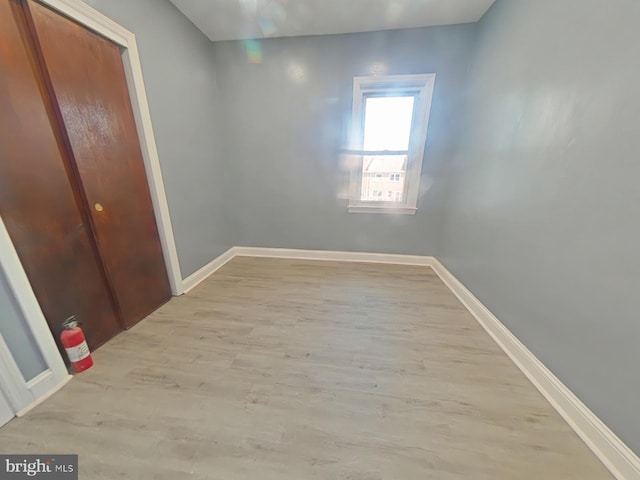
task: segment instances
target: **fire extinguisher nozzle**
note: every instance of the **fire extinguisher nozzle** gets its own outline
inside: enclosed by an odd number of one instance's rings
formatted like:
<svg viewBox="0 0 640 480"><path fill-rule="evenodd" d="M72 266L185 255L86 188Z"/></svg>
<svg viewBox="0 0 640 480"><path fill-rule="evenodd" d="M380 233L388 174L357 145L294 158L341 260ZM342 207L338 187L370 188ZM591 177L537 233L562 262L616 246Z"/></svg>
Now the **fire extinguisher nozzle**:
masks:
<svg viewBox="0 0 640 480"><path fill-rule="evenodd" d="M66 319L62 324L62 327L66 329L77 327L79 323L75 315L72 315Z"/></svg>

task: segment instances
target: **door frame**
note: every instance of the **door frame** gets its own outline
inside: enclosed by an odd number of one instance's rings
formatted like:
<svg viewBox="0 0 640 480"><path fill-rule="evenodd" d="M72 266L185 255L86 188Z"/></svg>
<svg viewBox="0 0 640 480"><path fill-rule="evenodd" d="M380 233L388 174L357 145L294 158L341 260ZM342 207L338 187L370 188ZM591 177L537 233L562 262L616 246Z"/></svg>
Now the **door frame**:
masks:
<svg viewBox="0 0 640 480"><path fill-rule="evenodd" d="M121 47L122 59L141 149L155 217L172 294L176 296L184 293L183 283L164 185L151 119L135 35L93 8L79 0L36 0L89 29L107 38ZM26 322L49 368L29 381L25 381L6 344L0 335L0 388L19 416L42 401L64 385L70 378L14 246L0 216L0 267L6 276L9 287L19 306Z"/></svg>
<svg viewBox="0 0 640 480"><path fill-rule="evenodd" d="M10 290L18 306L26 325L31 332L46 364L47 368L32 379L26 380L20 371L2 335L0 335L0 388L7 399L15 414L19 416L25 413L67 383L71 378L59 352L44 316L27 277L4 223L0 217L0 267L6 278Z"/></svg>
<svg viewBox="0 0 640 480"><path fill-rule="evenodd" d="M85 27L107 38L121 47L121 54L143 159L164 258L172 294L176 296L184 293L183 283L161 169L151 119L135 35L106 16L79 0L36 0Z"/></svg>

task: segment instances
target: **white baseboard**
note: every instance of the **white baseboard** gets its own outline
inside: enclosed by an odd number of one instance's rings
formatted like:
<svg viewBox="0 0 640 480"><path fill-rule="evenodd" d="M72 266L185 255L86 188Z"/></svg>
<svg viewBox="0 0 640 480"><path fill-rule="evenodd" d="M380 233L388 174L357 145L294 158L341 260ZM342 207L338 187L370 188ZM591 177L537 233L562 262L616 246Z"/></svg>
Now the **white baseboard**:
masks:
<svg viewBox="0 0 640 480"><path fill-rule="evenodd" d="M186 278L182 282L182 293L187 293L232 259L235 255L235 249L238 247L232 247L216 258Z"/></svg>
<svg viewBox="0 0 640 480"><path fill-rule="evenodd" d="M67 384L73 377L72 375L68 375L52 387L48 387L36 396L36 400L30 404L16 412L16 417L20 417L23 416L31 410L49 398ZM46 383L52 377L49 375L39 375L26 384L30 390L35 391L41 390L39 386Z"/></svg>
<svg viewBox="0 0 640 480"><path fill-rule="evenodd" d="M434 257L424 256L354 252L245 247L235 246L198 271L184 280L184 290L188 291L236 256L245 256L315 260L376 263L411 265L431 267L446 285L463 304L500 347L504 351L610 471L619 480L640 480L640 459L539 360L452 274Z"/></svg>
<svg viewBox="0 0 640 480"><path fill-rule="evenodd" d="M338 251L308 250L234 246L194 273L183 280L181 293L187 293L206 279L225 264L237 256L263 257L314 260L393 264L430 266L434 259L433 257L409 255L372 253Z"/></svg>
<svg viewBox="0 0 640 480"><path fill-rule="evenodd" d="M432 266L431 265L435 258L427 256L357 252L341 251L309 250L295 249L273 248L243 247L237 246L233 250L236 256L246 256L279 258L313 260L336 261L370 263L398 264L405 265Z"/></svg>
<svg viewBox="0 0 640 480"><path fill-rule="evenodd" d="M538 359L456 278L435 258L432 267L436 273L509 357L528 378L617 479L622 480L640 480L640 458L628 447L591 411Z"/></svg>

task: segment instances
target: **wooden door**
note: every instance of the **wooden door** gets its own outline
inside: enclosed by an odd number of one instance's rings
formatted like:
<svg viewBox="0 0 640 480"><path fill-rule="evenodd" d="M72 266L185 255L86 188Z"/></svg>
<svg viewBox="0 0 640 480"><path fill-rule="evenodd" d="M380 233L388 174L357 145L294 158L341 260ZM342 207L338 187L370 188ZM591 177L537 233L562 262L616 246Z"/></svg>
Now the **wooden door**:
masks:
<svg viewBox="0 0 640 480"><path fill-rule="evenodd" d="M44 6L29 0L28 5L38 46L67 136L75 168L90 211L99 251L112 289L126 326L131 326L168 300L171 294L151 200L119 47L108 40L61 16Z"/></svg>
<svg viewBox="0 0 640 480"><path fill-rule="evenodd" d="M41 81L42 73L34 56L25 16L18 0L0 0L0 212L41 307L59 346L60 323L74 313L82 323L90 347L94 349L118 333L121 328L92 237L91 229L83 210L82 199L73 186L73 175L65 158L66 153L46 89Z"/></svg>

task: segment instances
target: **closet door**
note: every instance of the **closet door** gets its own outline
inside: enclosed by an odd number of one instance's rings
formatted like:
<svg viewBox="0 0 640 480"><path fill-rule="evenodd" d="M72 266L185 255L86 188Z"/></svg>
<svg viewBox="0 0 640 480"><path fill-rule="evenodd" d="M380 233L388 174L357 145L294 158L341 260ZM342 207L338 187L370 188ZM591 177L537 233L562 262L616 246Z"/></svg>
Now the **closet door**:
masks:
<svg viewBox="0 0 640 480"><path fill-rule="evenodd" d="M126 326L131 326L154 310L170 298L170 290L129 95L119 47L108 40L61 16L44 6L30 0L27 3L39 49L49 78L52 94L56 101L67 136L75 169L91 215L98 247L110 284Z"/></svg>
<svg viewBox="0 0 640 480"><path fill-rule="evenodd" d="M21 4L16 0L0 0L0 212L38 301L57 342L61 323L69 316L75 314L81 322L91 348L95 348L117 334L121 329L94 243L87 217L83 215L82 199L73 186L65 151L47 93L41 81L42 73L32 53L32 45Z"/></svg>

